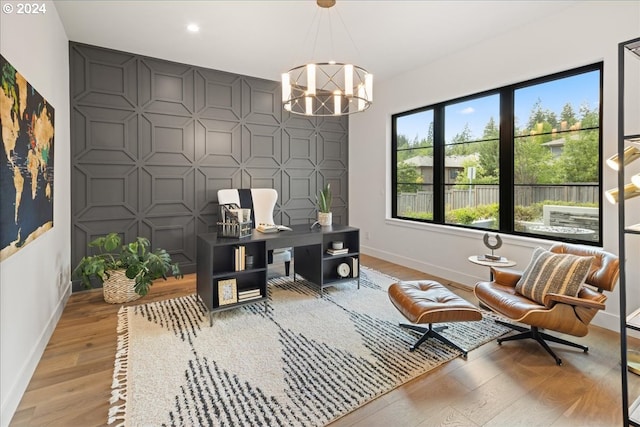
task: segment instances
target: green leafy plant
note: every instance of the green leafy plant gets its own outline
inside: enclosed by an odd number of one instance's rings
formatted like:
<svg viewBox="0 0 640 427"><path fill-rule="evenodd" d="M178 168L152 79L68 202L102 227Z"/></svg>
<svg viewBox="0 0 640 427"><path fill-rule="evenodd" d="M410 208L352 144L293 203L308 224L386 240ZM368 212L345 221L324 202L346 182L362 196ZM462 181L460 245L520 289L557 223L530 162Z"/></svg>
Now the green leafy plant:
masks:
<svg viewBox="0 0 640 427"><path fill-rule="evenodd" d="M110 233L105 236L97 238L89 243L89 247L97 248L99 253L95 255L83 257L72 273L73 279L81 279L84 287L88 288L92 287L91 279L97 279L102 285L110 276L110 271L123 269L127 278L135 280L134 288L135 292L142 296L147 294L153 281L160 278L167 280L168 273L177 278L183 277L178 264L172 262L171 257L164 249L158 249L151 251L150 241L143 237L137 237L135 241L123 245L120 236L116 233Z"/></svg>
<svg viewBox="0 0 640 427"><path fill-rule="evenodd" d="M328 213L331 212L332 196L329 182L324 187L319 193L316 199L317 199L318 207L320 212Z"/></svg>

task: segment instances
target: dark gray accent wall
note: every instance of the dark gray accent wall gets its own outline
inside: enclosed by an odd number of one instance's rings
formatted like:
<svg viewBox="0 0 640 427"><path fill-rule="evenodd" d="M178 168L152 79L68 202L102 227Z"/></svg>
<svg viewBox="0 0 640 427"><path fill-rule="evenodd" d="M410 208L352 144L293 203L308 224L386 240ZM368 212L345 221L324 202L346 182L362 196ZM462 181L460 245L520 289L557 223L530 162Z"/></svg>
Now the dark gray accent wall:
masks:
<svg viewBox="0 0 640 427"><path fill-rule="evenodd" d="M279 197L274 217L276 222L284 224L306 224L316 216L315 194L328 181L334 194L333 218L336 223L348 224L348 119L344 117L314 118L291 115L281 107L281 83L70 42L72 225L72 262L73 266L88 252L87 245L94 238L112 231L121 233L129 241L139 235L149 237L153 246L166 248L186 273L195 272L197 234L214 231L217 218L217 189L268 187L277 189Z"/></svg>

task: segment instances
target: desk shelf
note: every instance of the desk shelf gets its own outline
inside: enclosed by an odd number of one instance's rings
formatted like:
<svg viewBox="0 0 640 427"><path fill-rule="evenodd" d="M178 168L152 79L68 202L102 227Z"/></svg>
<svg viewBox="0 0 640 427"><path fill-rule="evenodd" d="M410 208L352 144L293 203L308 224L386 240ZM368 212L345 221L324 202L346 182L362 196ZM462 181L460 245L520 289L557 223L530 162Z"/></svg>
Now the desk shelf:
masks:
<svg viewBox="0 0 640 427"><path fill-rule="evenodd" d="M359 229L353 227L337 225L322 228L322 240L320 245L309 245L294 248L294 271L309 281L319 285L321 293L324 288L345 282L353 282L356 278L358 289L360 284L359 265ZM348 248L348 252L344 254L333 255L326 253L335 241L343 242L343 248ZM341 277L338 273L338 266L342 263L347 263L351 269L348 277ZM317 259L321 259L321 263L316 263Z"/></svg>
<svg viewBox="0 0 640 427"><path fill-rule="evenodd" d="M198 236L197 249L197 292L209 313L210 326L212 322L212 313L232 309L244 305L256 303L267 299L267 253L265 241L227 238L218 238L215 233ZM246 255L252 255L254 260L253 268L236 270L235 250L239 246L243 246ZM221 303L219 287L228 282L232 282L229 292L234 302ZM258 290L260 297L244 301L239 300L241 292Z"/></svg>
<svg viewBox="0 0 640 427"><path fill-rule="evenodd" d="M267 273L267 254L269 250L284 247L294 247L294 278L297 274L318 285L320 290L338 283L357 280L359 289L359 232L357 228L339 225L310 229L308 225L295 225L292 230L265 234L253 231L252 235L241 239L220 237L216 233L198 234L197 247L197 293L208 311L211 325L213 313L231 309L268 300ZM253 268L236 270L235 247L243 246L247 255L252 255L254 259ZM347 254L329 255L325 253L333 241L340 241L350 250ZM338 264L347 262L351 270L348 278L342 278L337 271ZM255 298L241 301L242 292L259 290ZM231 297L227 298L220 293L220 289L226 290Z"/></svg>

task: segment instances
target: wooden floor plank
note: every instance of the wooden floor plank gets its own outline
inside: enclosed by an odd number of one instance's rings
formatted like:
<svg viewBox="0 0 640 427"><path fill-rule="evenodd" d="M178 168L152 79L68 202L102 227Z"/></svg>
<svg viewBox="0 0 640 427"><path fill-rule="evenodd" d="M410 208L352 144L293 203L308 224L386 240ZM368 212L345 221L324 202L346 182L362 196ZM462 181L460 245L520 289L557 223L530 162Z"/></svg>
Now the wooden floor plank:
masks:
<svg viewBox="0 0 640 427"><path fill-rule="evenodd" d="M589 335L581 339L568 338L590 346L590 353L552 346L565 363L561 368L534 342L488 343L469 353L467 360L458 358L388 393L332 423L332 427L355 426L447 426L518 425L567 426L582 425L617 426L621 424L621 410L618 341L616 333L592 326ZM117 312L120 306L105 303L100 289L71 294L60 320L14 416L10 426L102 426L106 424L116 341ZM477 302L471 291L463 286L379 259L362 255L361 264L402 280L431 279L449 285L453 291L472 302ZM195 293L195 275L188 275L183 279L156 282L146 297L126 305L141 304ZM630 375L630 387L640 394L640 376Z"/></svg>

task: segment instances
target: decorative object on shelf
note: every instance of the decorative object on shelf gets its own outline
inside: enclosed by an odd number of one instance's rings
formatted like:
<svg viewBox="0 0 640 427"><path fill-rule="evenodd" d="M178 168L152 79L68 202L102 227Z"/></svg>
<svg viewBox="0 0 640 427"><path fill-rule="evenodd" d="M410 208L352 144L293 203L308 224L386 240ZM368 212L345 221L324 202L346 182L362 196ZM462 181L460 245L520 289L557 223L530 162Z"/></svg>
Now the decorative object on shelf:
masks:
<svg viewBox="0 0 640 427"><path fill-rule="evenodd" d="M110 233L105 236L97 238L89 243L89 247L98 249L99 253L95 255L83 257L72 273L73 279L81 279L83 284L87 289L92 287L91 279L97 279L103 286L104 297L106 302L113 303L120 303L132 301L147 294L153 281L160 278L167 279L167 275L171 275L177 278L183 277L178 264L172 262L171 257L167 251L159 248L151 252L151 242L145 237L137 237L135 241L123 245L120 236L116 233Z"/></svg>
<svg viewBox="0 0 640 427"><path fill-rule="evenodd" d="M340 277L345 278L349 277L349 275L351 271L349 264L342 262L344 263L339 264L337 268L337 272Z"/></svg>
<svg viewBox="0 0 640 427"><path fill-rule="evenodd" d="M330 255L343 255L348 253L349 251L349 249L348 248L336 249L328 248L330 249L327 249L326 253Z"/></svg>
<svg viewBox="0 0 640 427"><path fill-rule="evenodd" d="M232 304L238 302L238 298L236 284L236 278L221 280L218 281L218 298L220 306L225 305Z"/></svg>
<svg viewBox="0 0 640 427"><path fill-rule="evenodd" d="M637 375L640 375L640 351L632 350L627 350L627 364L629 372L631 372Z"/></svg>
<svg viewBox="0 0 640 427"><path fill-rule="evenodd" d="M254 265L254 259L253 255L246 255L245 258L245 268L248 269L252 269Z"/></svg>
<svg viewBox="0 0 640 427"><path fill-rule="evenodd" d="M336 250L343 249L344 245L342 241L335 241L333 242L332 243L332 249Z"/></svg>
<svg viewBox="0 0 640 427"><path fill-rule="evenodd" d="M495 234L493 242L489 233L485 233L483 238L483 242L486 247L491 250L491 254L485 254L484 256L486 260L498 261L502 257L494 255L494 250L499 249L502 245L502 241L501 237L497 234Z"/></svg>
<svg viewBox="0 0 640 427"><path fill-rule="evenodd" d="M282 74L282 100L284 109L295 114L311 116L340 116L364 111L371 106L373 97L373 76L365 69L356 65L338 62L332 60L327 62L316 62L312 61L304 65L297 66ZM312 54L316 52L315 41L319 39L321 14L315 14L320 17L316 26L314 20L309 28L309 36L315 28L315 39ZM335 0L317 0L317 5L323 10L328 10L336 4ZM326 37L320 37L321 40L333 40L332 28L330 20L330 13L328 13L330 34ZM346 34L351 41L353 40L350 35L347 28L343 23Z"/></svg>
<svg viewBox="0 0 640 427"><path fill-rule="evenodd" d="M250 236L252 232L251 221L251 209L243 209L233 202L228 204L220 204L219 221L217 224L217 231L219 236L226 237L240 238Z"/></svg>
<svg viewBox="0 0 640 427"><path fill-rule="evenodd" d="M634 143L624 149L622 157L623 159L622 164L626 166L640 157L640 145ZM617 172L620 168L619 154L615 154L605 161L609 167Z"/></svg>
<svg viewBox="0 0 640 427"><path fill-rule="evenodd" d="M640 196L640 188L632 183L627 183L623 188L623 196L625 200L635 197ZM615 204L619 202L619 188L613 188L605 192L605 196L610 203Z"/></svg>
<svg viewBox="0 0 640 427"><path fill-rule="evenodd" d="M321 226L332 226L332 214L331 209L332 199L332 195L329 182L324 187L319 193L317 197L318 209L318 221Z"/></svg>

